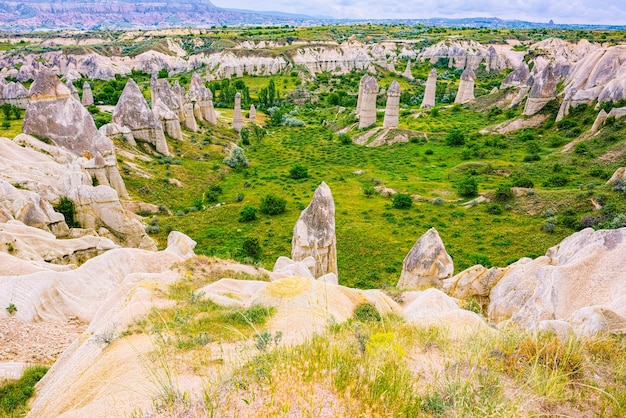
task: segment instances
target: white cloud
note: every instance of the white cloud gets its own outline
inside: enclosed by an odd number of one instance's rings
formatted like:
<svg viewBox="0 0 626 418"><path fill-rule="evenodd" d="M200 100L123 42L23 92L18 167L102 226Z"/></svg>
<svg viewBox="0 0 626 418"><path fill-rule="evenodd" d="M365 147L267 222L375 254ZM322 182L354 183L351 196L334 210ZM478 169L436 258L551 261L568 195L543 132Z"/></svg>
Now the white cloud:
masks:
<svg viewBox="0 0 626 418"><path fill-rule="evenodd" d="M542 22L546 22L552 19L557 23L610 24L621 25L626 24L626 5L623 0L468 0L422 0L418 1L396 0L379 1L365 0L310 0L306 2L295 2L287 0L268 0L261 2L254 0L240 0L235 5L227 0L213 0L214 4L221 7L261 10L270 10L311 15L322 15L343 18L365 19L370 18L419 18L442 17L450 18L473 17L494 17Z"/></svg>

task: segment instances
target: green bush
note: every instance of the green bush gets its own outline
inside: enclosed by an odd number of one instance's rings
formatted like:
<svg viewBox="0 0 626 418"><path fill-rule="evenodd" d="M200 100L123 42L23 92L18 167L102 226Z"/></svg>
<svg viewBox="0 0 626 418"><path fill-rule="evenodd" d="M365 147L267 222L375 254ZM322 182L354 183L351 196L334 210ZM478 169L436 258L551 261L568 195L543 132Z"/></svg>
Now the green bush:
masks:
<svg viewBox="0 0 626 418"><path fill-rule="evenodd" d="M224 158L223 163L229 166L234 169L240 169L249 166L249 163L242 148L236 145L234 145L231 149L229 157Z"/></svg>
<svg viewBox="0 0 626 418"><path fill-rule="evenodd" d="M344 145L348 145L352 143L352 139L351 138L348 134L344 133L340 134L339 137L338 136L340 143Z"/></svg>
<svg viewBox="0 0 626 418"><path fill-rule="evenodd" d="M257 219L257 208L251 205L245 205L240 212L239 222L249 222Z"/></svg>
<svg viewBox="0 0 626 418"><path fill-rule="evenodd" d="M497 186L496 192L495 190L495 200L498 202L505 202L513 198L513 193L509 184L505 183L502 183Z"/></svg>
<svg viewBox="0 0 626 418"><path fill-rule="evenodd" d="M456 188L458 193L461 197L472 197L477 196L478 192L478 187L477 180L473 177L464 177L456 184Z"/></svg>
<svg viewBox="0 0 626 418"><path fill-rule="evenodd" d="M285 212L286 204L286 200L282 198L276 196L272 194L269 194L261 199L260 207L259 209L261 213L268 215L275 215L280 214Z"/></svg>
<svg viewBox="0 0 626 418"><path fill-rule="evenodd" d="M254 237L246 237L242 243L241 252L246 256L251 258L256 259L261 255L262 249L260 244L258 238Z"/></svg>
<svg viewBox="0 0 626 418"><path fill-rule="evenodd" d="M497 215L502 214L503 210L502 206L500 204L496 203L491 203L486 206L486 212L493 215Z"/></svg>
<svg viewBox="0 0 626 418"><path fill-rule="evenodd" d="M306 166L299 164L295 164L297 165L292 166L289 172L289 176L293 179L303 179L308 177L308 170Z"/></svg>
<svg viewBox="0 0 626 418"><path fill-rule="evenodd" d="M450 146L460 146L464 144L465 144L465 136L462 131L461 131L457 129L452 129L448 134L445 139L446 144Z"/></svg>
<svg viewBox="0 0 626 418"><path fill-rule="evenodd" d="M513 177L512 179L512 183L513 187L532 188L534 187L534 183L529 179L525 177Z"/></svg>
<svg viewBox="0 0 626 418"><path fill-rule="evenodd" d="M371 303L361 303L355 307L354 312L354 318L362 322L381 321L381 316L376 307Z"/></svg>
<svg viewBox="0 0 626 418"><path fill-rule="evenodd" d="M413 203L413 200L411 196L407 194L397 193L396 193L393 198L392 205L393 208L400 209L407 209L411 207Z"/></svg>
<svg viewBox="0 0 626 418"><path fill-rule="evenodd" d="M568 178L565 176L561 174L554 174L546 179L542 184L545 187L561 187L565 186L568 182Z"/></svg>
<svg viewBox="0 0 626 418"><path fill-rule="evenodd" d="M64 196L61 196L59 204L55 208L55 210L63 215L65 219L66 224L71 228L80 228L80 224L74 219L76 213L75 206L74 202L70 199Z"/></svg>
<svg viewBox="0 0 626 418"><path fill-rule="evenodd" d="M44 376L48 369L46 366L34 366L26 369L21 379L13 382L5 383L0 386L0 416L23 416L20 412L26 405L29 398L35 394L35 384Z"/></svg>

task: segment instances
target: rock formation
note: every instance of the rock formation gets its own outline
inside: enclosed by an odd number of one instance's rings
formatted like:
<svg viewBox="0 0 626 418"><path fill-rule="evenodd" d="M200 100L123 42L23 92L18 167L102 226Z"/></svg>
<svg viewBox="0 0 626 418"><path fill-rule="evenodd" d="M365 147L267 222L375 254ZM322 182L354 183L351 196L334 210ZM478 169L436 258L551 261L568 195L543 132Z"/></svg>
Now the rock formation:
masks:
<svg viewBox="0 0 626 418"><path fill-rule="evenodd" d="M358 116L359 118L362 107L363 101L363 91L364 85L369 76L367 75L363 75L365 76L362 76L359 83L359 87L357 99L356 114L357 118Z"/></svg>
<svg viewBox="0 0 626 418"><path fill-rule="evenodd" d="M424 96L421 106L423 108L430 108L434 107L435 103L436 90L437 76L437 72L435 68L432 68L429 74L426 84Z"/></svg>
<svg viewBox="0 0 626 418"><path fill-rule="evenodd" d="M178 140L182 140L183 137L179 119L176 113L171 110L157 97L154 105L153 110L155 114L161 123L163 128L164 132L172 138Z"/></svg>
<svg viewBox="0 0 626 418"><path fill-rule="evenodd" d="M498 61L498 54L496 50L493 45L490 45L485 56L485 68L487 72L494 71L498 70L500 67Z"/></svg>
<svg viewBox="0 0 626 418"><path fill-rule="evenodd" d="M504 89L508 87L518 87L526 85L530 76L530 72L527 62L522 61L520 65L505 78L501 84L501 88Z"/></svg>
<svg viewBox="0 0 626 418"><path fill-rule="evenodd" d="M458 91L455 99L455 103L459 103L463 104L474 100L474 84L476 77L472 67L467 67L463 72L461 76Z"/></svg>
<svg viewBox="0 0 626 418"><path fill-rule="evenodd" d="M194 104L191 102L186 102L183 107L185 116L185 125L187 129L193 132L198 132L198 125L194 113Z"/></svg>
<svg viewBox="0 0 626 418"><path fill-rule="evenodd" d="M204 84L198 73L194 73L191 80L189 93L193 101L195 101L200 115L195 117L199 120L206 121L213 124L217 123L215 112L212 101L213 97L211 92Z"/></svg>
<svg viewBox="0 0 626 418"><path fill-rule="evenodd" d="M534 259L522 259L508 267L507 271L490 292L489 318L497 322L510 319L526 327L531 327L544 320L570 320L576 333L584 334L590 331L583 326L583 317L590 318L600 312L604 312L604 316L614 318L605 322L606 327L601 331L613 331L626 328L626 296L623 291L626 281L626 260L623 256L626 246L626 228L614 230L595 230L587 228L566 238L556 246L549 249L545 256ZM621 316L621 321L614 321Z"/></svg>
<svg viewBox="0 0 626 418"><path fill-rule="evenodd" d="M165 155L169 155L169 152L161 123L149 107L139 88L132 78L129 78L127 83L113 112L112 118L112 122L130 129L136 141L140 141L148 143L155 147L156 151Z"/></svg>
<svg viewBox="0 0 626 418"><path fill-rule="evenodd" d="M90 85L86 80L83 85L82 105L86 107L94 104L94 100L92 90Z"/></svg>
<svg viewBox="0 0 626 418"><path fill-rule="evenodd" d="M66 86L69 90L71 94L71 95L75 100L80 101L80 98L78 94L78 91L74 85L69 79L65 84Z"/></svg>
<svg viewBox="0 0 626 418"><path fill-rule="evenodd" d="M400 90L400 86L398 82L394 80L390 86L387 90L387 99L385 113L384 115L383 128L397 128L399 121L399 110Z"/></svg>
<svg viewBox="0 0 626 418"><path fill-rule="evenodd" d="M10 82L3 86L2 93L2 102L11 104L21 109L26 109L28 105L29 101L29 93L26 89L21 83L17 82Z"/></svg>
<svg viewBox="0 0 626 418"><path fill-rule="evenodd" d="M362 98L360 101L361 105L359 113L359 129L370 127L376 123L376 100L379 88L378 83L374 77L368 76L364 76L366 77L363 83Z"/></svg>
<svg viewBox="0 0 626 418"><path fill-rule="evenodd" d="M315 264L312 275L317 278L328 273L338 274L337 267L337 260L335 226L335 209L332 194L326 183L322 182L315 192L310 204L304 209L294 227L292 245L292 260L301 261L308 257L313 257Z"/></svg>
<svg viewBox="0 0 626 418"><path fill-rule="evenodd" d="M428 286L442 287L442 280L451 277L454 270L453 261L446 251L443 243L436 229L431 228L423 235L416 242L403 261L403 267L397 287L403 289L413 289Z"/></svg>
<svg viewBox="0 0 626 418"><path fill-rule="evenodd" d="M523 113L526 116L530 116L537 113L549 102L556 98L556 80L554 72L554 67L549 63L537 77L533 77L533 81Z"/></svg>
<svg viewBox="0 0 626 418"><path fill-rule="evenodd" d="M240 132L243 127L243 119L241 111L241 95L238 91L235 96L234 108L233 121L233 127L235 131Z"/></svg>
<svg viewBox="0 0 626 418"><path fill-rule="evenodd" d="M256 109L254 105L255 104L251 104L249 114L249 119L250 123L255 123L256 121Z"/></svg>
<svg viewBox="0 0 626 418"><path fill-rule="evenodd" d="M30 88L30 102L26 110L23 126L23 133L49 139L58 147L69 151L76 156L94 158L100 156L99 167L105 174L100 184L113 187L123 199L129 197L119 173L112 141L99 132L89 112L83 107L79 101L72 97L70 90L51 72L47 70L42 70L36 76Z"/></svg>
<svg viewBox="0 0 626 418"><path fill-rule="evenodd" d="M403 77L404 77L410 80L414 80L414 77L411 71L411 63L410 58L407 63L407 65L404 72L403 73Z"/></svg>

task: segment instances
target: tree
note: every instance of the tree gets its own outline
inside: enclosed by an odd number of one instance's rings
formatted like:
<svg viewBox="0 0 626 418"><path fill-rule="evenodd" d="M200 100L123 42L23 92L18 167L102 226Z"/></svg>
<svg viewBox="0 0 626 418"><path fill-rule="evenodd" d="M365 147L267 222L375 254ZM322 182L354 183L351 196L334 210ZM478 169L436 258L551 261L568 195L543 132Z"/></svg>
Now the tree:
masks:
<svg viewBox="0 0 626 418"><path fill-rule="evenodd" d="M257 219L257 208L251 205L245 205L240 212L240 216L238 220L240 222L249 222Z"/></svg>
<svg viewBox="0 0 626 418"><path fill-rule="evenodd" d="M274 104L276 99L276 93L275 84L273 80L274 79L270 79L268 86L268 105L270 106Z"/></svg>
<svg viewBox="0 0 626 418"><path fill-rule="evenodd" d="M505 202L513 198L513 193L509 184L505 183L502 183L497 186L497 188L495 192L495 200L498 202Z"/></svg>
<svg viewBox="0 0 626 418"><path fill-rule="evenodd" d="M224 158L223 163L235 169L239 169L241 168L248 167L249 163L246 157L242 148L234 144L231 149L229 157Z"/></svg>
<svg viewBox="0 0 626 418"><path fill-rule="evenodd" d="M258 238L254 237L245 237L241 249L243 254L254 259L258 258L261 255L262 249L260 244Z"/></svg>
<svg viewBox="0 0 626 418"><path fill-rule="evenodd" d="M290 177L293 179L303 179L308 177L308 170L306 166L298 164L292 166L289 172Z"/></svg>

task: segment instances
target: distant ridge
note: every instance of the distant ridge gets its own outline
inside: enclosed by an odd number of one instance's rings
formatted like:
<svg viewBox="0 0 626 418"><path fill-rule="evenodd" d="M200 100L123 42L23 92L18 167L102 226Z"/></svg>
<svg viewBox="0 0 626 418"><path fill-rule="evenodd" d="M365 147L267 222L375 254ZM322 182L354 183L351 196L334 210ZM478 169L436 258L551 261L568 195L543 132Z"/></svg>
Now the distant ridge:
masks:
<svg viewBox="0 0 626 418"><path fill-rule="evenodd" d="M626 26L603 25L562 24L530 22L517 20L504 20L494 17L467 18L389 19L339 19L323 16L311 16L273 11L263 11L243 10L217 7L208 0L116 0L112 1L96 0L42 0L24 0L22 1L0 1L0 30L16 32L21 31L43 31L73 29L83 30L104 29L157 29L186 27L205 28L213 26L290 25L298 26L309 25L351 23L379 23L455 27L471 27L529 29L556 28L569 29L600 29L609 30L626 29Z"/></svg>

